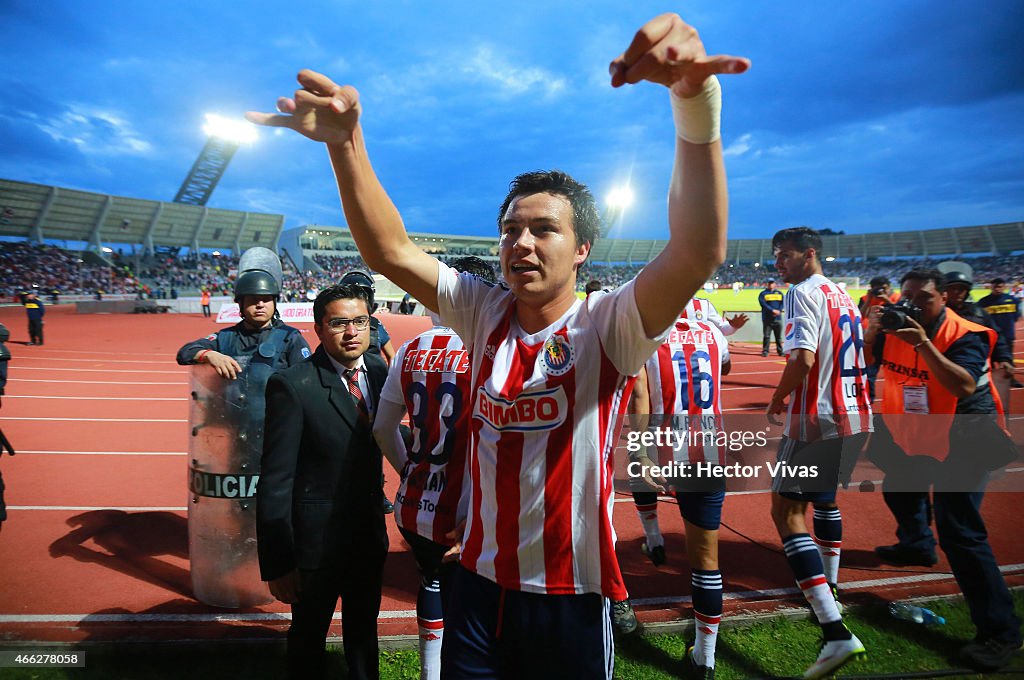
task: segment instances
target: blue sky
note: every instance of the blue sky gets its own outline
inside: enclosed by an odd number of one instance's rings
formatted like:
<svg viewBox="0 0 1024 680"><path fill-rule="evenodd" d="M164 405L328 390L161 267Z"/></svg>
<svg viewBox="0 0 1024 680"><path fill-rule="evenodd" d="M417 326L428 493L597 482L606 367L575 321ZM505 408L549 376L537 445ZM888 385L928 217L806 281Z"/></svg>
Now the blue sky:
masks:
<svg viewBox="0 0 1024 680"><path fill-rule="evenodd" d="M638 199L609 236L665 238L665 198L672 157L673 134L665 89L648 84L612 91L606 68L648 18L670 9L698 28L709 52L747 56L754 62L748 74L725 78L723 132L730 184L730 237L760 237L794 224L858 232L1024 221L1024 4L1016 0L975 2L646 2L349 2L255 3L140 0L132 3L0 0L0 177L148 199L171 200L205 142L200 128L205 111L237 116L249 109L272 111L276 97L294 91L296 71L309 66L362 91L366 135L373 163L411 231L490 234L509 180L520 171L559 167L589 184L600 199L616 184L629 179ZM262 130L259 142L239 150L210 201L211 207L284 213L287 228L308 223L345 225L324 148L289 131Z"/></svg>

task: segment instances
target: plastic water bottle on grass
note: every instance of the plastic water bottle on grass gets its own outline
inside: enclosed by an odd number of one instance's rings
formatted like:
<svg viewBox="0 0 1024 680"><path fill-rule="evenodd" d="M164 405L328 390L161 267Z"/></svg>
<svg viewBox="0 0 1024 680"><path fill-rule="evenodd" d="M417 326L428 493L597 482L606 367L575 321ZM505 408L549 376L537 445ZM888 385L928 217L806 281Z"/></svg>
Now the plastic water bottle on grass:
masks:
<svg viewBox="0 0 1024 680"><path fill-rule="evenodd" d="M889 612L895 618L926 625L942 625L946 623L945 619L928 609L901 602L893 602L889 604Z"/></svg>

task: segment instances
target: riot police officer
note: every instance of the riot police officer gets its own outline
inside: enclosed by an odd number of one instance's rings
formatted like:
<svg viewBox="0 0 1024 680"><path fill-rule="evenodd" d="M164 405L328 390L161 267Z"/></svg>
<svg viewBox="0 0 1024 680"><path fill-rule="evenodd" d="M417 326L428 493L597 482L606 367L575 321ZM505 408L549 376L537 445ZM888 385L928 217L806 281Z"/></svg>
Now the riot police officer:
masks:
<svg viewBox="0 0 1024 680"><path fill-rule="evenodd" d="M273 373L299 363L311 356L310 348L298 329L284 324L276 311L281 289L280 263L275 253L265 248L252 248L241 257L234 291L241 322L183 346L176 355L179 365L208 364L218 375L204 370L193 370L189 485L193 500L189 507L189 531L191 572L194 595L201 601L221 607L253 606L271 601L265 585L259 580L255 549L255 516L253 508L263 442L266 384Z"/></svg>
<svg viewBox="0 0 1024 680"><path fill-rule="evenodd" d="M233 326L184 345L177 353L178 365L209 364L225 379L235 379L243 370L239 358L255 367L264 366L269 368L264 383L271 372L293 365L310 356L310 348L299 330L283 323L276 312L281 288L272 274L262 270L252 270L241 273L235 283L235 298L242 320Z"/></svg>

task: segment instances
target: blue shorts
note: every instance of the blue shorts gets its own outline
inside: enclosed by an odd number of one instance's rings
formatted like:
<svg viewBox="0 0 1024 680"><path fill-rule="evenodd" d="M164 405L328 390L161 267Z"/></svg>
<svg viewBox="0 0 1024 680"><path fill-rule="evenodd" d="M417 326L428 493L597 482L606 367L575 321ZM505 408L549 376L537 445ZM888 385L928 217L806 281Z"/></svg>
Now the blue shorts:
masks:
<svg viewBox="0 0 1024 680"><path fill-rule="evenodd" d="M686 521L704 530L715 531L720 529L722 509L726 492L722 491L677 491L676 496L681 517Z"/></svg>
<svg viewBox="0 0 1024 680"><path fill-rule="evenodd" d="M847 485L862 448L868 438L868 433L860 433L847 437L840 437L809 442L799 441L782 436L776 461L783 464L773 481L772 490L787 499L820 504L835 503L838 484ZM813 473L813 476L799 476L803 472Z"/></svg>
<svg viewBox="0 0 1024 680"><path fill-rule="evenodd" d="M459 566L454 575L451 594L445 614L445 633L443 638L441 676L446 679L521 678L563 680L570 678L613 678L614 651L609 600L598 594L551 595L508 590L487 579Z"/></svg>

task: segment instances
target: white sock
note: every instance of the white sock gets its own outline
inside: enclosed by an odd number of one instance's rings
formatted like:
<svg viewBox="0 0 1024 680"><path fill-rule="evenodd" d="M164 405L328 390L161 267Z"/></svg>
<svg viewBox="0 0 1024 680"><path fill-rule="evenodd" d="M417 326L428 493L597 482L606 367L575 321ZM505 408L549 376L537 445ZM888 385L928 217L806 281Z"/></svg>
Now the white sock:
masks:
<svg viewBox="0 0 1024 680"><path fill-rule="evenodd" d="M421 680L439 680L441 668L441 652L444 629L443 620L432 621L418 618L419 646L421 672L420 676Z"/></svg>
<svg viewBox="0 0 1024 680"><path fill-rule="evenodd" d="M636 508L645 534L647 545L649 549L664 545L664 540L659 526L657 510L658 504L656 502L652 504L636 504Z"/></svg>
<svg viewBox="0 0 1024 680"><path fill-rule="evenodd" d="M717 637L721 616L706 616L694 610L696 635L693 650L693 658L697 665L715 668L715 652Z"/></svg>

